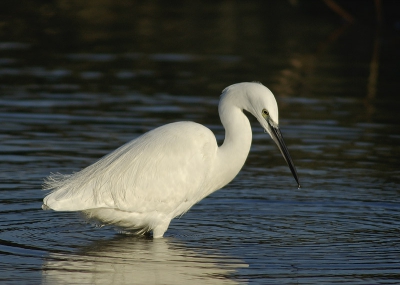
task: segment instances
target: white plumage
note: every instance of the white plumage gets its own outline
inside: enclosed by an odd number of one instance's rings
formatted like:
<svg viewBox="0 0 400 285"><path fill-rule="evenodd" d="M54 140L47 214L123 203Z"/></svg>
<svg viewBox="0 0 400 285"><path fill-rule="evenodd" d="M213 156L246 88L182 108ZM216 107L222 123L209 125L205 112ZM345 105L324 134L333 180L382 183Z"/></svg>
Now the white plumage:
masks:
<svg viewBox="0 0 400 285"><path fill-rule="evenodd" d="M244 115L243 110L247 110L254 115L277 143L298 183L297 173L278 129L278 110L274 96L267 88L258 83L239 83L228 87L223 91L219 105L219 114L226 131L224 142L219 148L214 135L208 128L193 122L180 122L168 124L155 129L129 142L85 169L70 175L52 174L45 180L44 189L53 191L45 197L42 208L60 211L82 211L90 218L94 218L106 224L112 224L141 233L153 231L153 238L162 237L173 218L183 214L204 197L226 185L237 175L246 160L251 145L252 133L248 118Z"/></svg>

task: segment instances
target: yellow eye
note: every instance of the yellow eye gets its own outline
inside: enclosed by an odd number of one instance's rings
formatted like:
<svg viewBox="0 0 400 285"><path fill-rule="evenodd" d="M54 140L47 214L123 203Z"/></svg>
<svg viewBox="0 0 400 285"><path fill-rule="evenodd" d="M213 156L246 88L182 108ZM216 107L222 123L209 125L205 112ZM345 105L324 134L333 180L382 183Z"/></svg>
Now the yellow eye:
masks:
<svg viewBox="0 0 400 285"><path fill-rule="evenodd" d="M262 114L264 118L269 116L269 112L265 109L263 109L262 112Z"/></svg>

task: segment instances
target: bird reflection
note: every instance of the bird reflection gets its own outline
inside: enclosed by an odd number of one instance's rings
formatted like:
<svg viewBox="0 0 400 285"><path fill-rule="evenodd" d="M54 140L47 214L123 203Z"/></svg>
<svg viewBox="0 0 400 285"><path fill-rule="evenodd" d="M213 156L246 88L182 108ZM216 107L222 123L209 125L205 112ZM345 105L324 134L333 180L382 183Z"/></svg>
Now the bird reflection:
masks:
<svg viewBox="0 0 400 285"><path fill-rule="evenodd" d="M190 249L178 241L170 238L160 239L151 239L128 236L118 236L111 240L99 241L94 243L75 254L67 254L53 253L45 259L42 272L42 284L189 284L193 281L197 284L240 284L240 282L229 278L237 269L249 266L240 260L223 256L219 254Z"/></svg>

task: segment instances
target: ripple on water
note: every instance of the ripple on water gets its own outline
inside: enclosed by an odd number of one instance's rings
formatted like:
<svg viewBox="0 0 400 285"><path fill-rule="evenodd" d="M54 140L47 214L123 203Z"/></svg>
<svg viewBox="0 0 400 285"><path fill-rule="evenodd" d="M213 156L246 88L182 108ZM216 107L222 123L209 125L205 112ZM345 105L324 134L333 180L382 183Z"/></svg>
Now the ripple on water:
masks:
<svg viewBox="0 0 400 285"><path fill-rule="evenodd" d="M155 283L162 278L165 283L177 284L198 281L202 284L218 284L253 283L257 284L296 283L310 284L333 283L357 284L374 283L397 284L400 279L399 269L400 215L397 161L398 141L392 125L354 122L347 117L359 107L357 100L335 100L346 110L330 113L332 101L313 98L284 99L286 115L294 112L295 116L281 122L286 142L299 171L302 188L297 189L289 170L277 149L261 129L255 129L252 151L243 170L231 184L193 207L185 216L173 220L164 240L154 240L121 234L111 227L98 228L82 219L79 214L44 211L40 209L44 192L40 191L42 179L52 172L69 173L83 168L127 141L157 126L175 120L192 120L205 121L207 117L214 118L218 99L193 95L187 96L162 93L152 96L131 90L123 94L98 93L94 94L79 91L79 84L65 91L61 81L59 90L53 86L42 93L36 85L34 98L28 88L0 98L1 141L0 190L0 282L19 284L26 282L52 284L74 282L81 284L106 283ZM113 54L75 55L69 60L101 63L115 60ZM63 80L65 73L61 67L58 72L48 73L49 69L36 69L30 71ZM152 60L177 62L187 60L181 56L160 55ZM216 132L219 140L223 139L222 127L213 120L207 125ZM296 117L296 110L309 107L311 112L304 112L304 117Z"/></svg>

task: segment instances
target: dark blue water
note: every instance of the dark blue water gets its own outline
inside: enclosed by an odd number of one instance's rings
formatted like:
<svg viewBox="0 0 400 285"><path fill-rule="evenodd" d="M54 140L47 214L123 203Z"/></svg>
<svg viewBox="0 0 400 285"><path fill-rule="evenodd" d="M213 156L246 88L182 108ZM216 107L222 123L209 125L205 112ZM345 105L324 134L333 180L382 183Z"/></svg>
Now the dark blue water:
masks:
<svg viewBox="0 0 400 285"><path fill-rule="evenodd" d="M354 3L342 4L357 20L350 25L322 2L286 2L256 1L172 2L168 4L145 2L141 3L120 1L79 4L50 1L46 4L0 4L10 16L3 19L0 26L0 182L0 283L5 284L385 284L398 284L400 280L400 125L398 91L400 30L395 12L396 2L385 2L382 8L384 19L379 26L376 20L376 7L371 3L362 7ZM185 120L195 121L210 127L221 143L224 133L218 117L217 106L221 90L232 83L259 80L272 90L278 100L281 130L298 170L302 188L298 188L277 147L253 118L253 147L244 168L232 183L200 202L181 218L173 220L164 238L160 240L123 234L111 227L99 227L86 221L77 213L41 211L41 202L45 194L41 189L42 180L51 172L70 173L82 169L126 142L158 126L171 122Z"/></svg>

